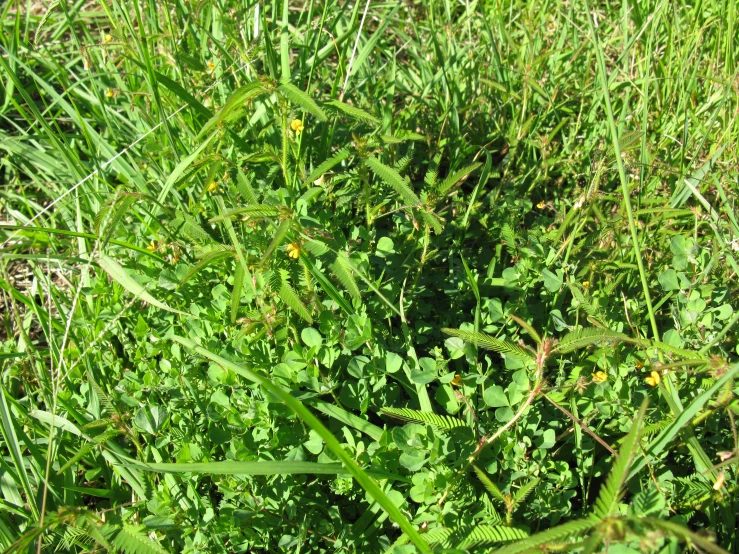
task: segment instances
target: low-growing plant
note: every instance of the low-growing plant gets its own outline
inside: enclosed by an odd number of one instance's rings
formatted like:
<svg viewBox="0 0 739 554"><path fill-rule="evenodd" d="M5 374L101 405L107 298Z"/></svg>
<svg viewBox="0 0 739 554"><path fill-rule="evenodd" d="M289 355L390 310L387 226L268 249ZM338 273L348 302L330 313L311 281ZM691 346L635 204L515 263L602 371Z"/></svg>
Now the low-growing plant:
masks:
<svg viewBox="0 0 739 554"><path fill-rule="evenodd" d="M531 2L338 2L334 0L166 3L133 1L91 4L9 2L0 9L0 151L2 343L0 358L0 544L4 552L501 552L725 552L739 549L737 534L737 289L736 157L737 141L734 2L668 5L648 0L599 5Z"/></svg>

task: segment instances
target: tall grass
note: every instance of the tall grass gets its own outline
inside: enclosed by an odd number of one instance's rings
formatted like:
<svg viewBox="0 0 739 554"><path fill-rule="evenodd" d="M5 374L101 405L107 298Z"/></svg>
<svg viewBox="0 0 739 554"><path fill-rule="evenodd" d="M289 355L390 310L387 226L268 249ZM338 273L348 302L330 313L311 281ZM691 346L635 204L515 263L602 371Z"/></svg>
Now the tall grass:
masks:
<svg viewBox="0 0 739 554"><path fill-rule="evenodd" d="M736 6L732 1L681 2L433 1L98 2L9 2L0 9L0 214L2 321L0 425L0 543L6 551L244 552L269 551L427 551L433 546L564 546L591 551L620 539L629 548L675 548L675 541L699 541L702 549L738 549L736 530L736 305L739 239L736 204L739 147ZM597 445L639 440L644 458L616 464L608 485L609 517L623 517L623 526L556 524L587 515L610 465ZM235 463L225 475L173 465ZM407 427L380 417L390 405L412 416ZM714 533L716 544L672 526ZM547 529L543 542L514 542ZM630 477L626 509L618 480ZM636 407L650 394L653 404L643 415ZM632 423L646 419L641 440ZM441 328L463 329L446 338ZM579 348L563 348L567 335Z"/></svg>

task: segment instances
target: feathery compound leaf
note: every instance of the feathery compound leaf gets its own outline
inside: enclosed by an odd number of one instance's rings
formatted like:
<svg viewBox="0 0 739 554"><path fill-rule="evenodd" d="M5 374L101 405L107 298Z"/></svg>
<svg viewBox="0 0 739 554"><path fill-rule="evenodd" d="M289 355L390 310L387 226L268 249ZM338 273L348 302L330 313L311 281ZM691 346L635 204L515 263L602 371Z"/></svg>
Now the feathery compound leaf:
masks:
<svg viewBox="0 0 739 554"><path fill-rule="evenodd" d="M169 554L159 543L154 541L147 536L144 531L145 527L142 525L135 526L123 523L115 532L110 541L116 548L127 554Z"/></svg>
<svg viewBox="0 0 739 554"><path fill-rule="evenodd" d="M451 430L461 428L468 428L467 424L462 420L449 416L438 415L431 412L426 412L405 408L382 408L380 413L405 421L429 425L440 430Z"/></svg>
<svg viewBox="0 0 739 554"><path fill-rule="evenodd" d="M494 543L507 542L523 539L529 536L524 530L519 529L502 525L480 525L473 528L461 542L457 546L457 548L465 550L471 549L475 547L483 547ZM455 532L450 539L458 533Z"/></svg>
<svg viewBox="0 0 739 554"><path fill-rule="evenodd" d="M441 234L442 230L442 225L440 220L435 214L424 211L420 211L421 217L428 226L434 230L435 234Z"/></svg>
<svg viewBox="0 0 739 554"><path fill-rule="evenodd" d="M683 359L692 360L703 360L705 359L703 354L699 352L675 347L660 341L650 341L649 346L673 356L677 356Z"/></svg>
<svg viewBox="0 0 739 554"><path fill-rule="evenodd" d="M302 109L316 117L320 121L327 121L327 117L325 113L309 95L295 86L289 83L282 83L277 88L278 92L293 104L302 108Z"/></svg>
<svg viewBox="0 0 739 554"><path fill-rule="evenodd" d="M630 468L637 450L636 446L639 439L642 425L648 402L644 401L633 423L630 431L623 441L617 458L605 482L602 486L595 504L594 516L601 520L614 514L623 495L623 490L628 477Z"/></svg>
<svg viewBox="0 0 739 554"><path fill-rule="evenodd" d="M438 187L438 194L442 195L466 178L474 171L482 165L481 163L477 162L475 163L456 171L446 177Z"/></svg>
<svg viewBox="0 0 739 554"><path fill-rule="evenodd" d="M490 478L480 469L475 465L472 466L479 479L482 483L485 488L494 498L502 503L506 504L506 498L500 490Z"/></svg>
<svg viewBox="0 0 739 554"><path fill-rule="evenodd" d="M178 210L175 219L170 222L172 226L192 239L205 242L209 242L213 240L211 236L202 228L196 218L190 214Z"/></svg>
<svg viewBox="0 0 739 554"><path fill-rule="evenodd" d="M501 236L505 243L506 248L510 255L515 257L517 254L517 248L515 231L511 225L505 222L501 229Z"/></svg>
<svg viewBox="0 0 739 554"><path fill-rule="evenodd" d="M144 196L144 194L140 193L123 191L119 188L101 207L95 216L94 221L94 232L99 235L101 230L101 226L112 209L117 206L116 211L120 211L119 206L123 203L127 204L124 210L131 206L135 200ZM113 216L108 224L109 229L114 227L120 219L120 217Z"/></svg>
<svg viewBox="0 0 739 554"><path fill-rule="evenodd" d="M251 185L252 179L250 179L241 171L237 171L236 187L240 195L248 203L252 205L259 203L257 197Z"/></svg>
<svg viewBox="0 0 739 554"><path fill-rule="evenodd" d="M95 380L93 377L92 373L88 370L86 374L88 381L99 403L103 407L103 412L107 412L111 414L116 413L116 410L108 395L103 390Z"/></svg>
<svg viewBox="0 0 739 554"><path fill-rule="evenodd" d="M209 219L209 223L214 223L221 222L236 216L240 216L254 218L274 217L280 214L279 208L274 206L263 204L255 204L248 206L234 208L225 212L221 215Z"/></svg>
<svg viewBox="0 0 739 554"><path fill-rule="evenodd" d="M361 109L337 100L331 100L324 103L325 106L329 106L335 110L339 111L355 120L375 125L379 125L381 123L378 118Z"/></svg>
<svg viewBox="0 0 739 554"><path fill-rule="evenodd" d="M534 360L534 354L520 346L507 341L501 340L481 332L466 331L458 329L443 328L442 332L451 336L458 337L479 347L491 350L513 357L526 360Z"/></svg>
<svg viewBox="0 0 739 554"><path fill-rule="evenodd" d="M331 265L331 271L339 280L352 297L356 299L361 299L361 293L354 278L351 267L346 260L346 254L339 252L336 257L336 259Z"/></svg>
<svg viewBox="0 0 739 554"><path fill-rule="evenodd" d="M368 167L384 182L393 188L403 200L406 205L413 206L420 204L420 199L411 189L406 181L393 169L383 164L374 157L368 157L365 161Z"/></svg>
<svg viewBox="0 0 739 554"><path fill-rule="evenodd" d="M282 276L281 283L278 292L280 299L298 315L310 324L313 324L313 319L310 313L297 294L287 281L287 272L281 269Z"/></svg>
<svg viewBox="0 0 739 554"><path fill-rule="evenodd" d="M600 328L585 328L572 331L563 337L552 350L552 352L566 353L598 343L605 341L626 342L639 342L622 333Z"/></svg>
<svg viewBox="0 0 739 554"><path fill-rule="evenodd" d="M330 158L321 163L318 167L316 167L304 181L304 187L309 185L318 179L328 171L347 158L348 158L351 152L348 148L343 148L338 151Z"/></svg>
<svg viewBox="0 0 739 554"><path fill-rule="evenodd" d="M195 265L190 268L182 279L180 283L182 286L197 273L209 265L217 261L234 255L234 252L230 250L215 250L200 259Z"/></svg>
<svg viewBox="0 0 739 554"><path fill-rule="evenodd" d="M584 519L574 520L528 537L491 552L497 554L517 554L522 553L536 549L553 542L557 542L576 537L597 526L600 522L597 518L590 517Z"/></svg>
<svg viewBox="0 0 739 554"><path fill-rule="evenodd" d="M412 154L407 154L396 161L393 167L398 173L403 172L407 169L410 164L412 160Z"/></svg>
<svg viewBox="0 0 739 554"><path fill-rule="evenodd" d="M677 523L670 521L654 518L642 518L628 518L636 525L643 525L659 531L668 536L677 538L692 546L697 547L698 550L708 552L714 554L730 554L724 549L708 538L693 532L687 528Z"/></svg>
<svg viewBox="0 0 739 554"><path fill-rule="evenodd" d="M220 123L226 123L235 120L243 113L246 103L251 100L266 92L264 85L259 81L254 81L235 90L230 96L222 108L209 120L205 124L201 129L196 140L206 134Z"/></svg>
<svg viewBox="0 0 739 554"><path fill-rule="evenodd" d="M605 326L603 315L597 305L591 302L585 295L582 288L578 284L571 282L567 282L568 286L578 306L599 323Z"/></svg>
<svg viewBox="0 0 739 554"><path fill-rule="evenodd" d="M429 165L429 167L424 177L424 184L430 189L434 189L436 186L438 174L438 168L440 157L437 155Z"/></svg>
<svg viewBox="0 0 739 554"><path fill-rule="evenodd" d="M327 253L329 250L328 246L323 242L316 239L308 239L303 244L304 249L310 253L315 256L321 256Z"/></svg>
<svg viewBox="0 0 739 554"><path fill-rule="evenodd" d="M540 481L538 477L529 481L518 489L514 495L514 498L517 505L523 502Z"/></svg>

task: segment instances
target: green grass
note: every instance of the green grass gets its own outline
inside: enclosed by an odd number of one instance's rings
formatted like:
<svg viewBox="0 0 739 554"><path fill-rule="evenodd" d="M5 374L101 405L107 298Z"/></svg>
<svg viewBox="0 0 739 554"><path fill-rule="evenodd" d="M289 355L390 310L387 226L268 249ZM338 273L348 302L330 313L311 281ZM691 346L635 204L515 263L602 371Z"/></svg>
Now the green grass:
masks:
<svg viewBox="0 0 739 554"><path fill-rule="evenodd" d="M739 229L736 212L739 147L736 5L732 1L595 3L468 1L160 2L133 0L126 2L9 2L0 7L0 315L0 545L5 552L461 552L569 550L579 552L739 551L737 529L737 320Z"/></svg>

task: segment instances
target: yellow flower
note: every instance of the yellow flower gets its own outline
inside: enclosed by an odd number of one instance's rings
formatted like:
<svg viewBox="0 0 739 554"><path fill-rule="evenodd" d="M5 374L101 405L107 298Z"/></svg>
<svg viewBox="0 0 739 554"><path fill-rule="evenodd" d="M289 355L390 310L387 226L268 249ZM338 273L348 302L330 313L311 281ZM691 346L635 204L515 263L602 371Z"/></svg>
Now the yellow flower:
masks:
<svg viewBox="0 0 739 554"><path fill-rule="evenodd" d="M545 206L545 200L544 202L543 200L539 202L536 207L539 209L543 209Z"/></svg>
<svg viewBox="0 0 739 554"><path fill-rule="evenodd" d="M461 386L463 382L462 378L459 374L455 374L454 378L452 379L451 384L455 386Z"/></svg>
<svg viewBox="0 0 739 554"><path fill-rule="evenodd" d="M112 42L113 38L110 34L104 34L104 39L103 39L105 43L109 43Z"/></svg>
<svg viewBox="0 0 739 554"><path fill-rule="evenodd" d="M299 245L296 243L291 243L286 246L286 249L289 257L293 259L295 259L299 258L301 250Z"/></svg>
<svg viewBox="0 0 739 554"><path fill-rule="evenodd" d="M152 240L149 246L146 247L147 250L151 252L155 251L157 248L156 242Z"/></svg>
<svg viewBox="0 0 739 554"><path fill-rule="evenodd" d="M591 374L594 382L598 383L602 383L608 380L608 376L605 372L601 371L597 371L597 372Z"/></svg>
<svg viewBox="0 0 739 554"><path fill-rule="evenodd" d="M713 490L717 491L721 489L721 488L724 484L725 480L725 475L723 471L719 471L717 478L713 486Z"/></svg>
<svg viewBox="0 0 739 554"><path fill-rule="evenodd" d="M644 380L651 386L656 386L660 383L661 379L661 378L660 374L656 371L651 371L650 377L648 377Z"/></svg>
<svg viewBox="0 0 739 554"><path fill-rule="evenodd" d="M109 98L113 98L114 94L114 92L112 89L108 88L107 87L105 94L106 97Z"/></svg>
<svg viewBox="0 0 739 554"><path fill-rule="evenodd" d="M302 120L298 119L293 119L290 125L290 126L293 131L297 134L299 134L304 130L304 126Z"/></svg>
<svg viewBox="0 0 739 554"><path fill-rule="evenodd" d="M209 71L213 72L215 70L216 66L214 62L212 61L208 61L207 66Z"/></svg>
<svg viewBox="0 0 739 554"><path fill-rule="evenodd" d="M588 289L590 286L590 282L588 281L583 281L582 284L583 288Z"/></svg>
<svg viewBox="0 0 739 554"><path fill-rule="evenodd" d="M212 192L216 191L218 184L218 183L215 179L207 188L207 192Z"/></svg>

